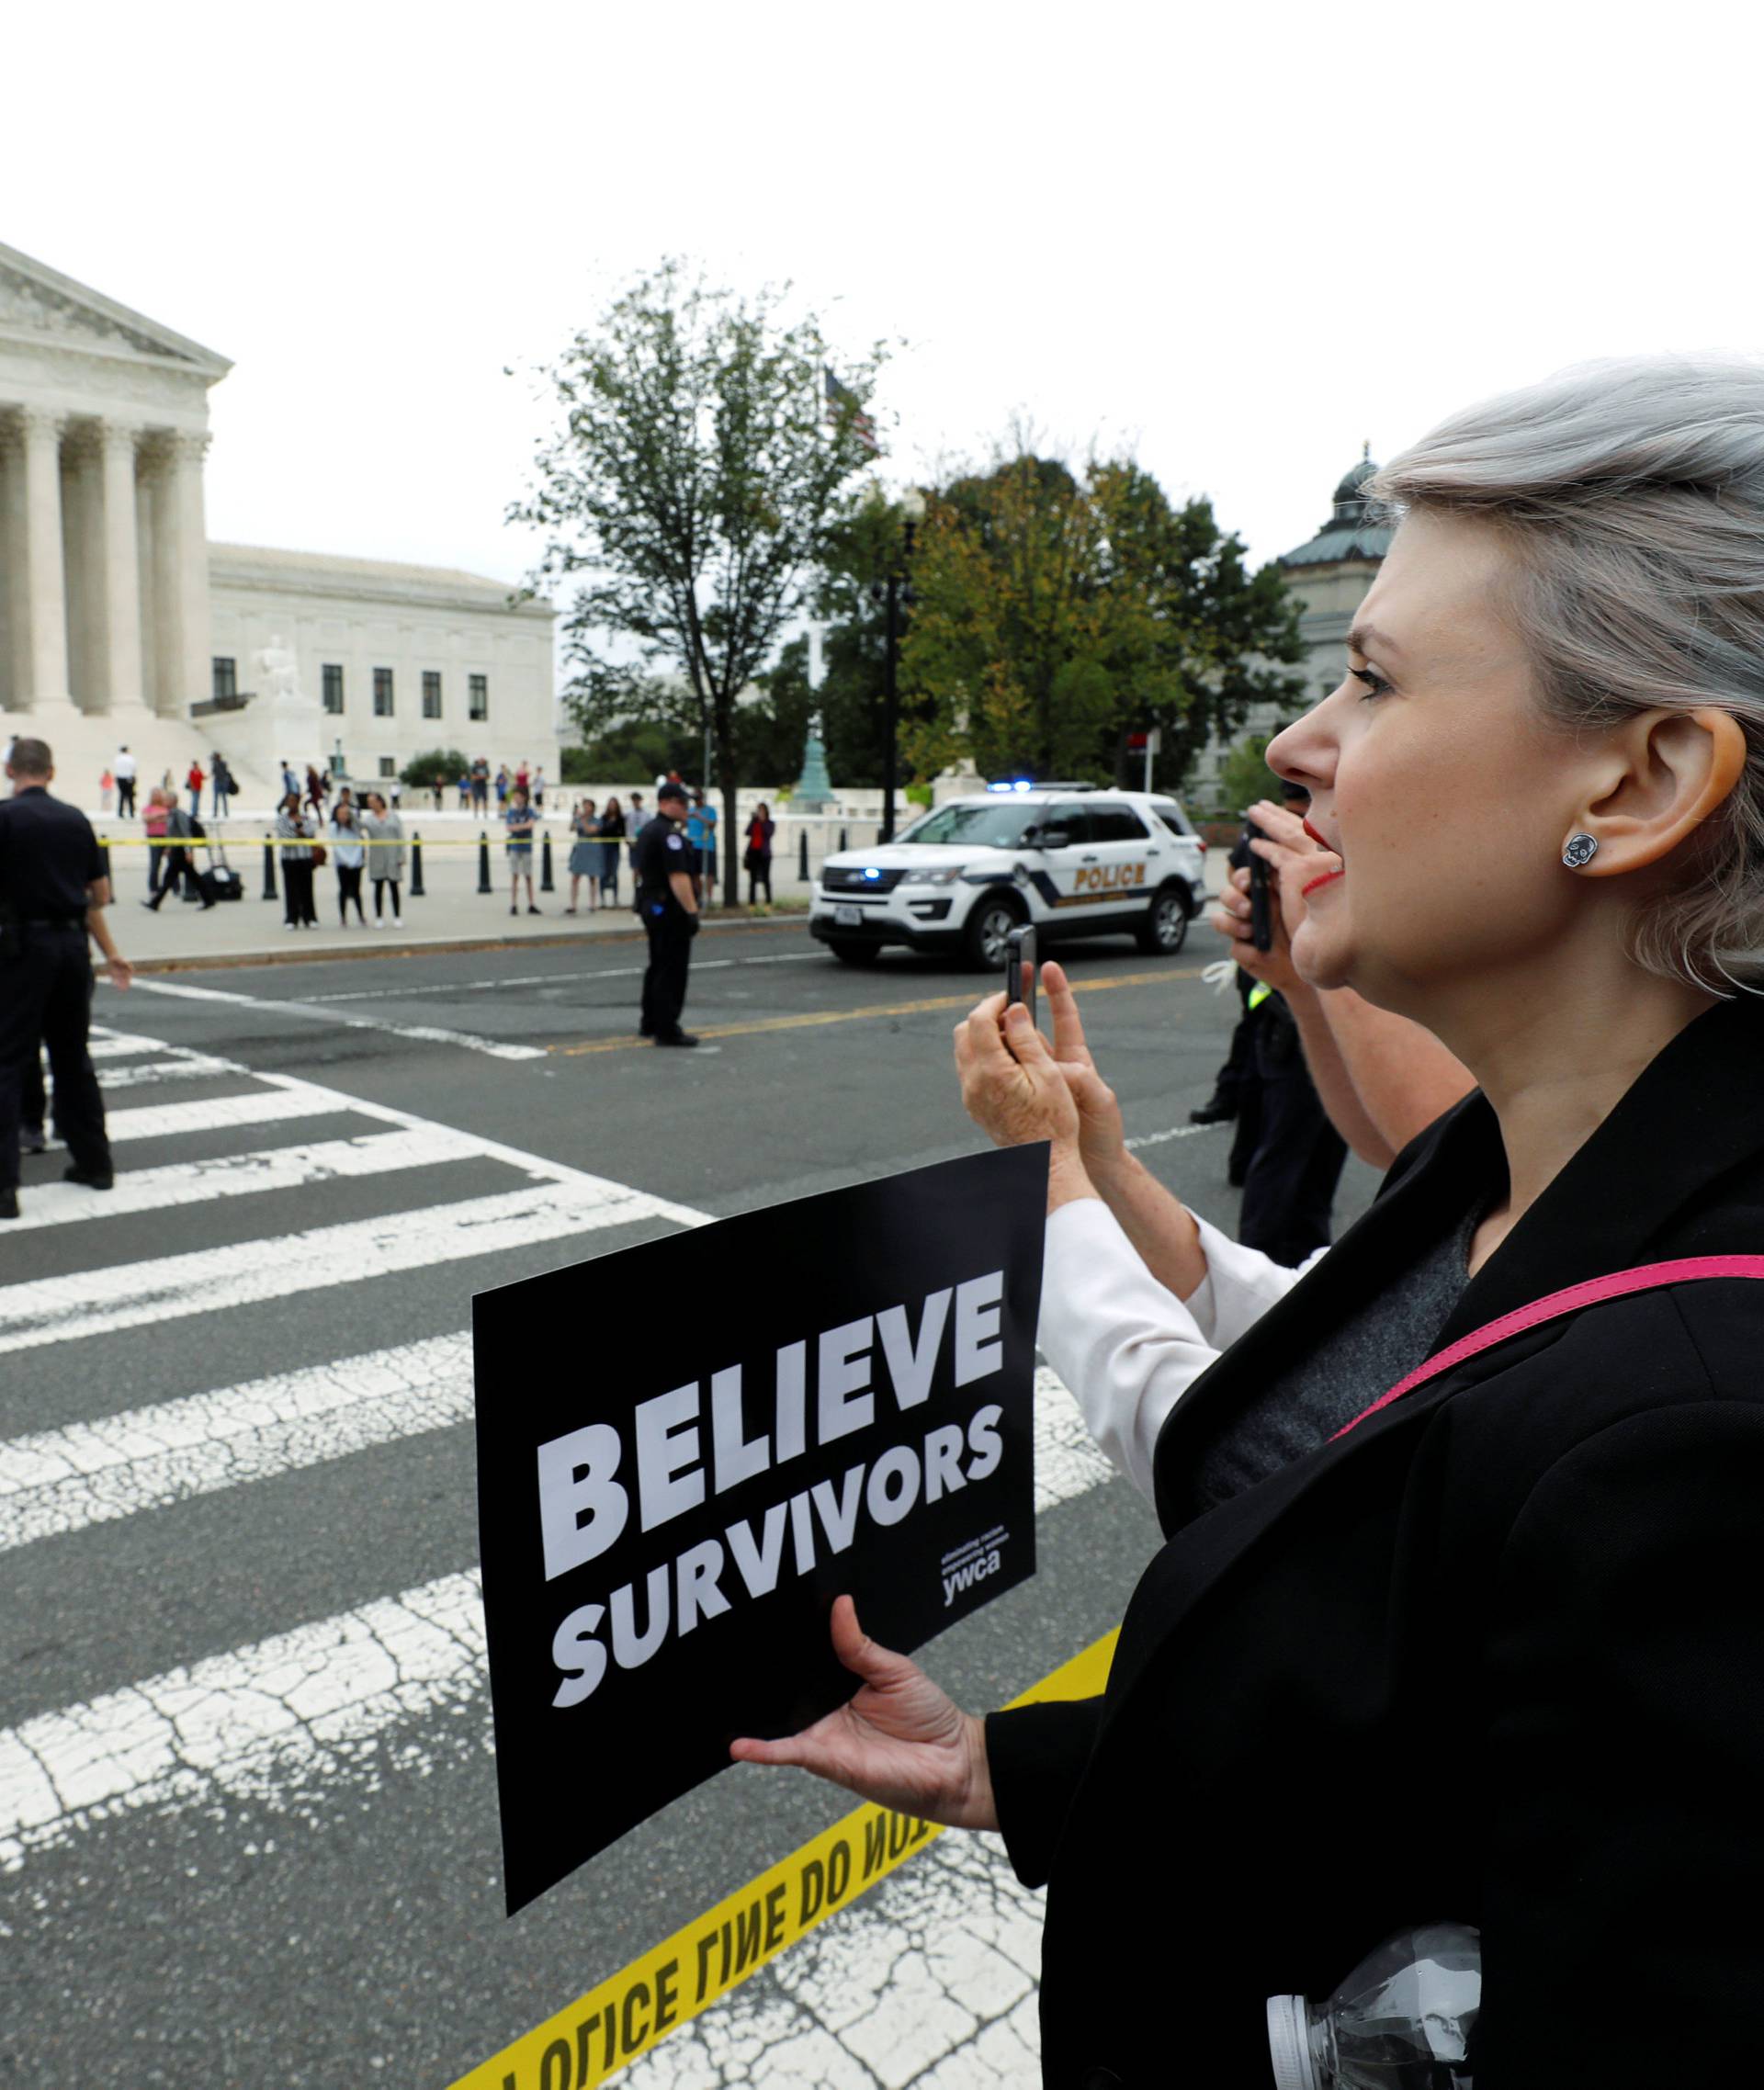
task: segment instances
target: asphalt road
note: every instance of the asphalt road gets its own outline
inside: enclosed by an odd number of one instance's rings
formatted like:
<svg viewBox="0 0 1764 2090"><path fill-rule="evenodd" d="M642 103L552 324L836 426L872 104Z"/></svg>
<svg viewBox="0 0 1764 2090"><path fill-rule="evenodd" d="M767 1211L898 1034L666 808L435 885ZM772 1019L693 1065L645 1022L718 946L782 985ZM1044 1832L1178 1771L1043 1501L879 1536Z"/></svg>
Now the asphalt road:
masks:
<svg viewBox="0 0 1764 2090"><path fill-rule="evenodd" d="M154 980L97 1000L120 1172L111 1201L59 1185L60 1152L26 1163L26 1224L0 1237L0 1344L6 1410L0 1452L0 2083L445 2086L846 1811L842 1796L795 1776L732 1769L636 1833L513 1921L503 1917L488 1708L467 1579L477 1560L473 1461L460 1347L474 1291L670 1234L695 1213L722 1216L975 1149L950 1069L949 1029L987 983L948 964L892 955L868 972L841 967L795 927L709 932L697 942L687 1018L707 1038L697 1053L657 1053L634 1040L640 943L242 969ZM1238 1009L1197 977L1216 948L1201 930L1176 959L1148 959L1122 939L1069 955L1093 1045L1148 1166L1210 1218L1234 1220L1222 1133L1191 1134ZM976 1706L1014 1694L1115 1623L1156 1534L1126 1485L1089 1473L1039 1518L1040 1575L931 1647L934 1673ZM598 1305L562 1350L517 1361L538 1375L640 1370L671 1331L627 1325ZM921 2082L962 2045L957 2011L944 2046L854 2062L853 2081ZM1351 1161L1338 1214L1363 1209L1374 1179ZM774 2012L808 2009L786 1971L767 1992ZM639 2067L649 2084L672 2082L665 2046Z"/></svg>

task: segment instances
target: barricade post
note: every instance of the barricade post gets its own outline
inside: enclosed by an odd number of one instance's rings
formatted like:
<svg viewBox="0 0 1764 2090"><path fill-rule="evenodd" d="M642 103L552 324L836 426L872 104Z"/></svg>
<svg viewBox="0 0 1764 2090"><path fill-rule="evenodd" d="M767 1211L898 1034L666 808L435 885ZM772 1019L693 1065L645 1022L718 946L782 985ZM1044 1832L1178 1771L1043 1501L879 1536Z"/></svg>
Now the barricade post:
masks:
<svg viewBox="0 0 1764 2090"><path fill-rule="evenodd" d="M480 894L487 895L492 891L491 874L491 863L487 830L481 830L479 854L479 877L477 889Z"/></svg>
<svg viewBox="0 0 1764 2090"><path fill-rule="evenodd" d="M848 830L842 826L840 831L839 851L843 853L848 848Z"/></svg>
<svg viewBox="0 0 1764 2090"><path fill-rule="evenodd" d="M549 834L547 830L542 836L540 891L548 894L555 892L552 847Z"/></svg>
<svg viewBox="0 0 1764 2090"><path fill-rule="evenodd" d="M423 846L420 830L413 834L411 853L412 870L410 887L411 897L425 897L423 866Z"/></svg>
<svg viewBox="0 0 1764 2090"><path fill-rule="evenodd" d="M806 829L799 834L798 865L797 876L799 882L806 884L809 881L809 860L808 834Z"/></svg>
<svg viewBox="0 0 1764 2090"><path fill-rule="evenodd" d="M276 901L278 898L273 839L267 832L264 840L263 861L263 885L261 897L264 901Z"/></svg>

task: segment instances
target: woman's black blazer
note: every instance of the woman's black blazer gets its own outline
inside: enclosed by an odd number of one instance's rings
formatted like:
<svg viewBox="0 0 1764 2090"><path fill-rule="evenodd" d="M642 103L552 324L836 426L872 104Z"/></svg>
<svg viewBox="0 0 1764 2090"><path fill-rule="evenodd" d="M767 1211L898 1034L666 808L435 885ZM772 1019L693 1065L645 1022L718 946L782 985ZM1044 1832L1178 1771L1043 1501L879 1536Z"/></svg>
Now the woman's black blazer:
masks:
<svg viewBox="0 0 1764 2090"><path fill-rule="evenodd" d="M1022 1877L1049 1883L1041 2002L1046 2083L1073 2089L1268 2090L1264 1998L1272 1992L1325 1996L1370 1949L1404 1924L1455 1918L1482 1927L1485 1989L1476 2090L1675 2090L1764 2079L1764 1282L1695 1282L1593 1307L1476 1358L1230 1502L1178 1524L1196 1448L1250 1391L1280 1374L1449 1226L1504 1188L1505 1161L1493 1111L1475 1094L1399 1156L1370 1212L1184 1396L1159 1438L1155 1476L1167 1540L1131 1600L1104 1698L993 1715L988 1746L1006 1845ZM1438 1346L1567 1284L1654 1260L1715 1252L1764 1253L1764 1008L1741 1000L1701 1016L1659 1056L1469 1284Z"/></svg>

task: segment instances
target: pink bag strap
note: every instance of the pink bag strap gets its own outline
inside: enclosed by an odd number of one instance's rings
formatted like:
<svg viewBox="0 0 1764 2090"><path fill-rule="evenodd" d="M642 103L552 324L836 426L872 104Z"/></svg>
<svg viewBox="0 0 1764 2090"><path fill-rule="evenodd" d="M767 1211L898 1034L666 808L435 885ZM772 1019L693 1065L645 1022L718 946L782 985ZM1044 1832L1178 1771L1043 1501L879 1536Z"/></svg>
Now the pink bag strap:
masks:
<svg viewBox="0 0 1764 2090"><path fill-rule="evenodd" d="M1600 1303L1688 1281L1738 1278L1764 1279L1764 1255L1719 1255L1679 1260L1642 1266L1578 1283L1539 1299L1471 1332L1423 1363L1335 1433L1331 1442L1426 1383L1487 1349L1534 1327Z"/></svg>

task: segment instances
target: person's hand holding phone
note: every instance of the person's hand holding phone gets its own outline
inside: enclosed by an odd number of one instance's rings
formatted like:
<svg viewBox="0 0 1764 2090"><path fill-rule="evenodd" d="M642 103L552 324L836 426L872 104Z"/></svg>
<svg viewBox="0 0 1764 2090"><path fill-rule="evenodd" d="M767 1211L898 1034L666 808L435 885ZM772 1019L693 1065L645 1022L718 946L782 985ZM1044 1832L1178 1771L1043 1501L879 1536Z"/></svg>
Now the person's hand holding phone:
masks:
<svg viewBox="0 0 1764 2090"><path fill-rule="evenodd" d="M1096 1068L1087 1042L1074 991L1061 965L1050 960L1041 969L1041 982L1052 1020L1054 1059L1071 1094L1079 1113L1080 1158L1092 1181L1100 1182L1127 1159L1119 1101Z"/></svg>
<svg viewBox="0 0 1764 2090"><path fill-rule="evenodd" d="M1082 1164L1080 1112L1063 1071L1022 1002L1008 1003L1003 993L986 997L955 1030L955 1053L964 1105L971 1118L1001 1147L1050 1141L1049 1210L1076 1197L1096 1195Z"/></svg>
<svg viewBox="0 0 1764 2090"><path fill-rule="evenodd" d="M1292 961L1291 934L1305 917L1304 885L1317 875L1318 861L1329 855L1306 831L1301 818L1269 801L1260 801L1249 809L1249 819L1261 832L1250 846L1269 870L1270 948L1258 951L1253 935L1250 869L1234 870L1211 915L1212 927L1230 944L1230 955L1246 971L1281 992L1305 984Z"/></svg>

